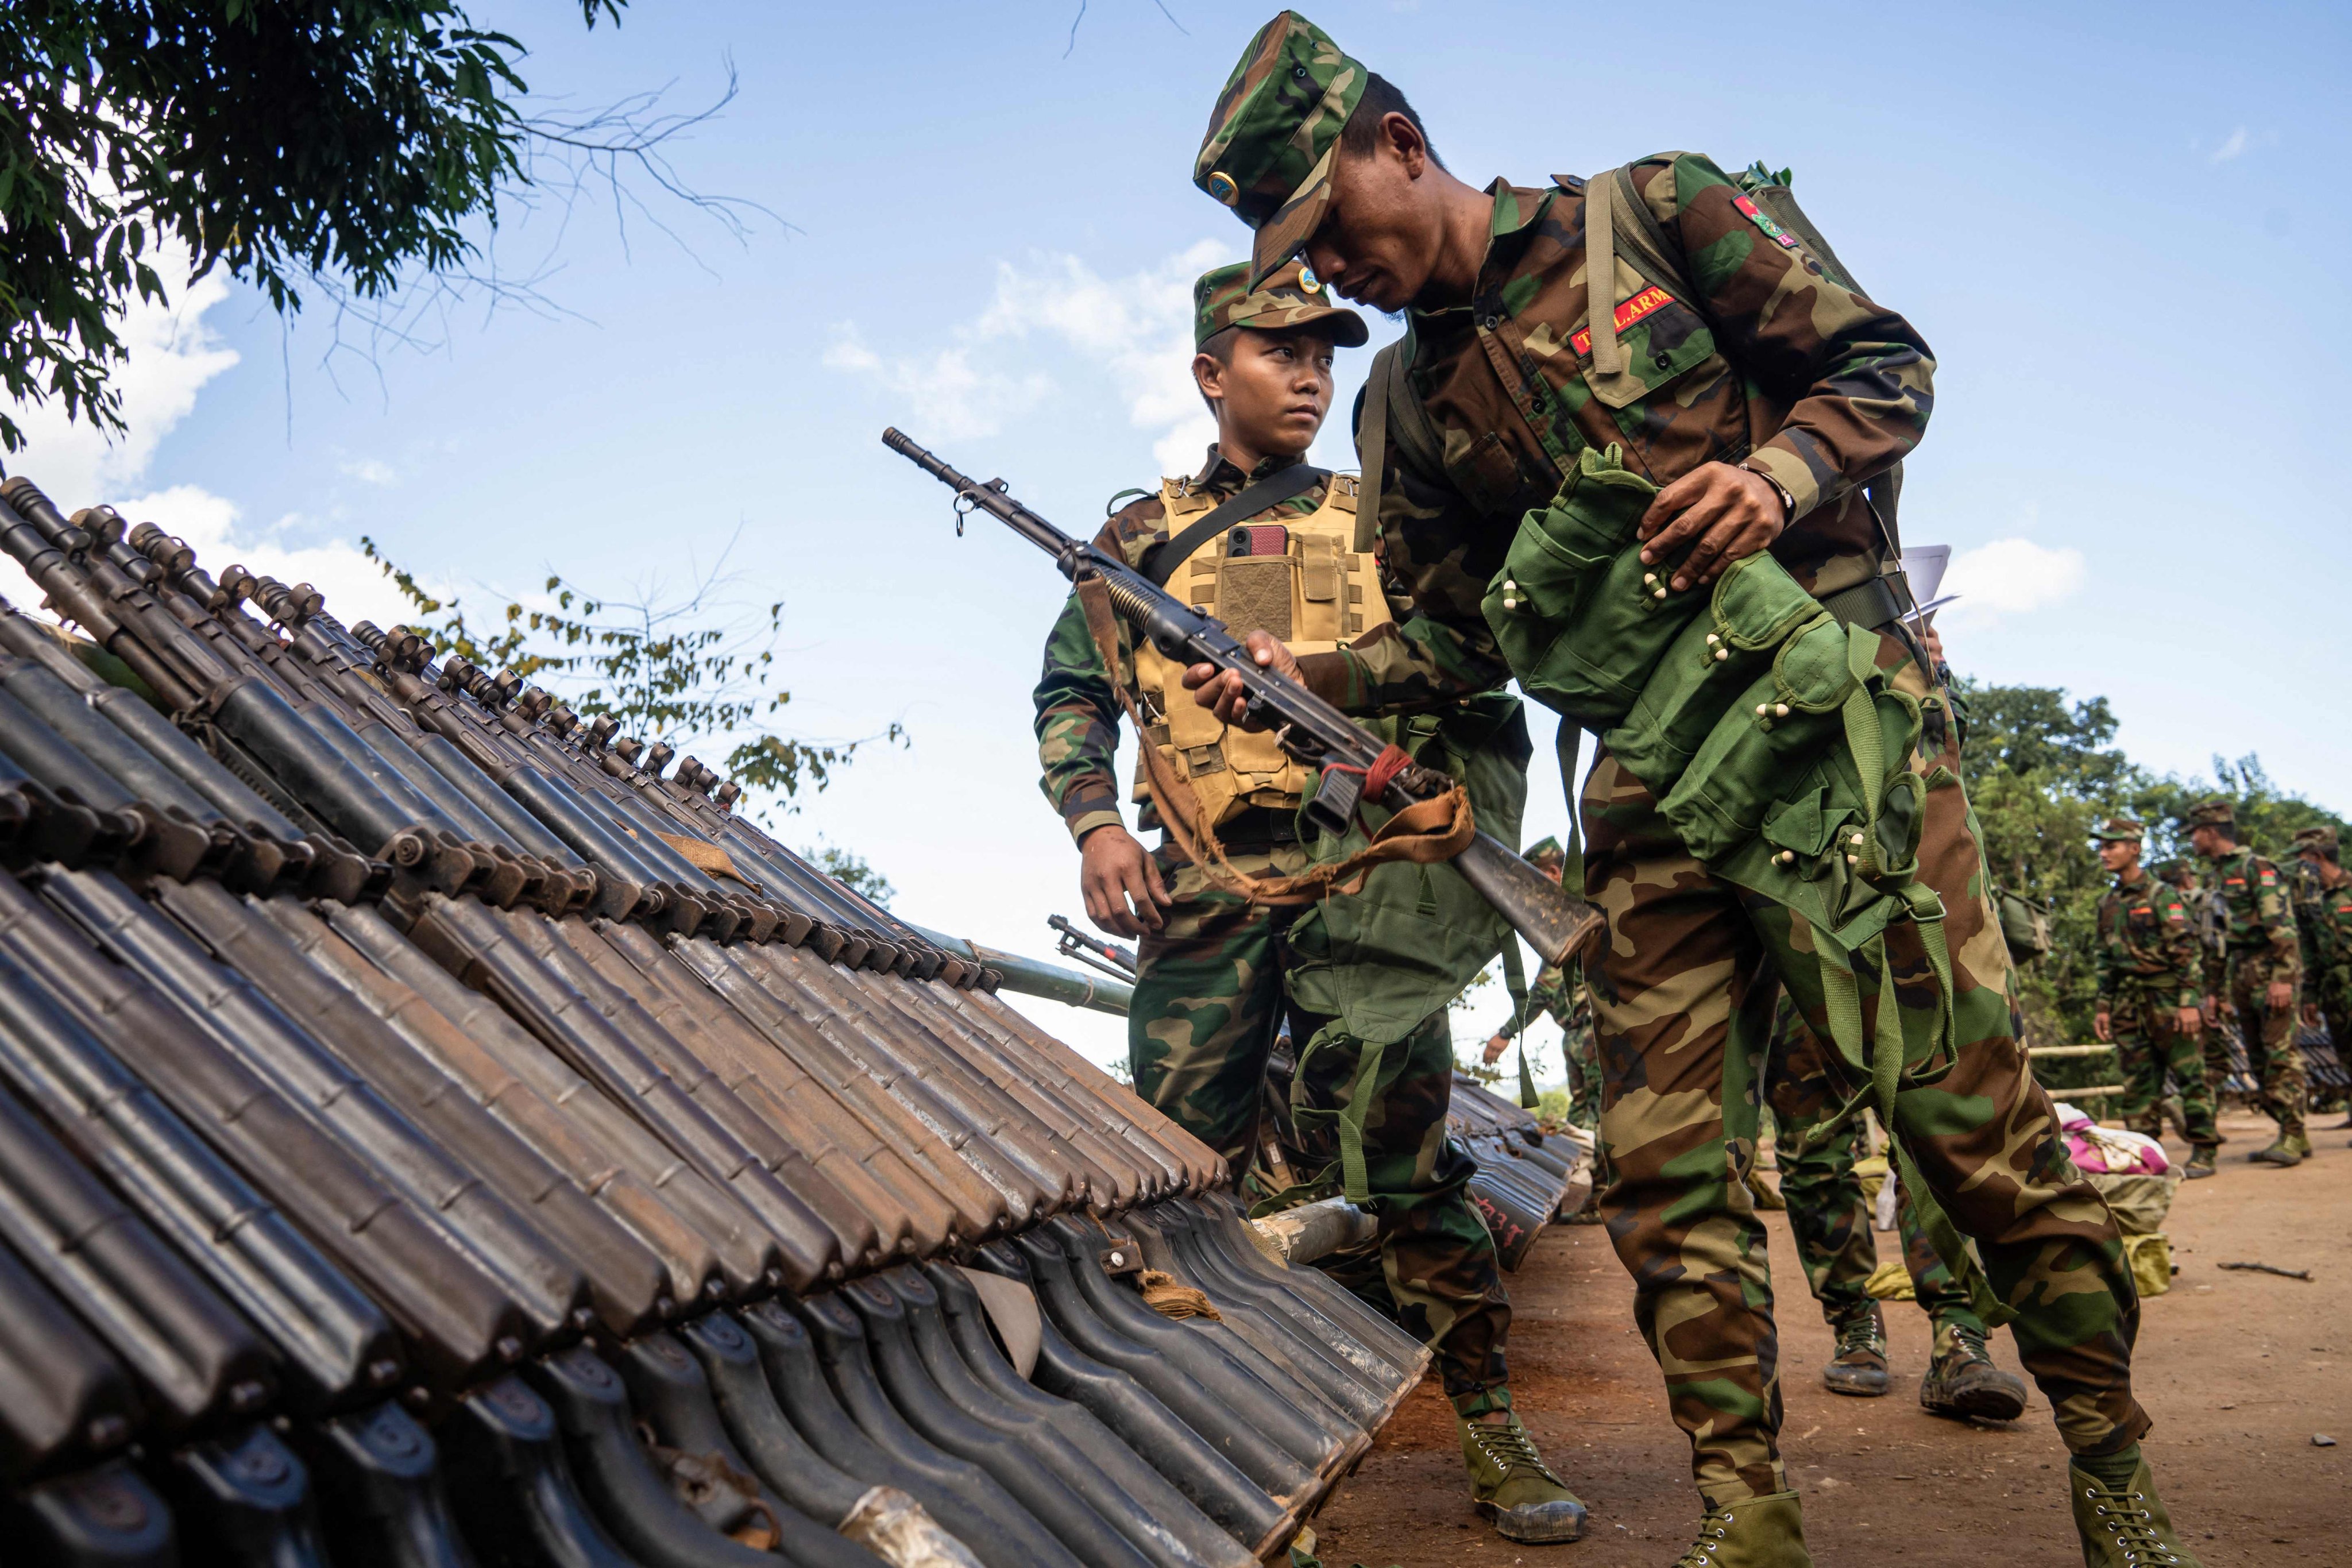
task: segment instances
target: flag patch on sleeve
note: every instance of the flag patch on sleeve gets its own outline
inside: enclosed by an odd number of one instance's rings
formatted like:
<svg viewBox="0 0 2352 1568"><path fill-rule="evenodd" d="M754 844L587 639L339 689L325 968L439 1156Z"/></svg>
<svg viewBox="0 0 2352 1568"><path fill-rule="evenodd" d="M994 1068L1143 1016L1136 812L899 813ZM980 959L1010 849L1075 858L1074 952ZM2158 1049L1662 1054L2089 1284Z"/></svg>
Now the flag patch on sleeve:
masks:
<svg viewBox="0 0 2352 1568"><path fill-rule="evenodd" d="M1733 198L1735 207L1751 221L1762 233L1784 247L1793 249L1797 247L1799 241L1767 214L1748 196L1739 195Z"/></svg>

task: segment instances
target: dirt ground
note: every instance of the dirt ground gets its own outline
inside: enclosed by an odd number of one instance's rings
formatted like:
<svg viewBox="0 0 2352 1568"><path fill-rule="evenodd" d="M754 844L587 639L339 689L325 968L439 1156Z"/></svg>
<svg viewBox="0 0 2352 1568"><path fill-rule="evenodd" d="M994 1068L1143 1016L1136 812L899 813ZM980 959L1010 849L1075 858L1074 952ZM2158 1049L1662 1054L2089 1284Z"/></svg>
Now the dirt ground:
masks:
<svg viewBox="0 0 2352 1568"><path fill-rule="evenodd" d="M2145 1301L2136 1388L2156 1424L2146 1444L2176 1518L2206 1565L2352 1563L2352 1139L2331 1113L2315 1119L2315 1159L2291 1172L2247 1164L2245 1153L2269 1142L2269 1123L2249 1115L2225 1116L2223 1162L2218 1177L2182 1187L2168 1226L2178 1272L2169 1293ZM1518 1406L1550 1462L1593 1510L1585 1541L1569 1546L1521 1547L1501 1540L1471 1511L1450 1413L1433 1380L1418 1389L1314 1523L1326 1563L1479 1568L1549 1563L1559 1568L1665 1568L1691 1541L1697 1510L1684 1439L1668 1419L1654 1364L1631 1326L1629 1283L1600 1228L1553 1226L1510 1283L1516 1313L1509 1353ZM1895 1388L1876 1401L1832 1395L1818 1379L1832 1342L1802 1285L1783 1215L1768 1215L1780 1290L1786 1462L1805 1500L1808 1540L1816 1561L1828 1566L1896 1561L1919 1567L2080 1563L2063 1492L2063 1455L2038 1390L2024 1417L2008 1427L1980 1426L1928 1417L1916 1403L1930 1345L1925 1315L1907 1301L1886 1304ZM2312 1270L2313 1283L2216 1268L2246 1259ZM2003 1366L2019 1370L2006 1334L1994 1346Z"/></svg>

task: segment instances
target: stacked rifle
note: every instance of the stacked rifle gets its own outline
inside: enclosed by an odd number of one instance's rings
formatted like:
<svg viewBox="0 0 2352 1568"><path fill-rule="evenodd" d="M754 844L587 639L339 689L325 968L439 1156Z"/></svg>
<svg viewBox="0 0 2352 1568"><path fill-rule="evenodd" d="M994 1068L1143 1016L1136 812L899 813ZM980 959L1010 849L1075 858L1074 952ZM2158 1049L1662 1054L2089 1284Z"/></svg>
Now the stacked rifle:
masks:
<svg viewBox="0 0 2352 1568"><path fill-rule="evenodd" d="M992 994L996 979L817 871L730 810L740 792L696 762L620 736L509 674L442 659L413 633L340 624L307 586L200 567L185 543L98 507L68 518L21 478L0 488L0 539L78 639L0 605L0 1510L10 1514L10 1562L419 1568L849 1568L850 1564L1235 1568L1281 1548L1418 1377L1427 1352L1318 1273L1271 1264L1251 1243L1219 1160ZM1172 1283L1204 1294L1216 1316L1163 1317L1146 1300Z"/></svg>
<svg viewBox="0 0 2352 1568"><path fill-rule="evenodd" d="M1589 1151L1571 1135L1547 1136L1533 1113L1457 1070L1454 1078L1448 1133L1475 1155L1478 1168L1468 1184L1469 1196L1486 1220L1505 1269L1517 1270L1544 1227L1566 1211L1580 1205L1591 1186Z"/></svg>

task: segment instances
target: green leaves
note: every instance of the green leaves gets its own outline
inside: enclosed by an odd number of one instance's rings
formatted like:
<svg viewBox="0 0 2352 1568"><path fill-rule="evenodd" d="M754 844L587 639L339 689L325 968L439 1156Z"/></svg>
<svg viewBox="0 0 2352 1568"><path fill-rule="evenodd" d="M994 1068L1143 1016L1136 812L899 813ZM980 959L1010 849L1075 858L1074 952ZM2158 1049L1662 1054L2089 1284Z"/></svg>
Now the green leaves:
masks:
<svg viewBox="0 0 2352 1568"><path fill-rule="evenodd" d="M121 410L108 379L125 353L114 322L130 300L166 296L152 258L167 245L185 251L196 277L222 265L284 312L300 309L302 282L323 282L363 300L386 298L415 274L457 270L475 252L462 225L497 218L501 191L524 180L519 40L476 27L453 0L14 0L0 8L0 401L39 404L58 397L70 416L121 432ZM625 0L582 0L583 21L618 20ZM0 411L0 449L20 448L23 431Z"/></svg>

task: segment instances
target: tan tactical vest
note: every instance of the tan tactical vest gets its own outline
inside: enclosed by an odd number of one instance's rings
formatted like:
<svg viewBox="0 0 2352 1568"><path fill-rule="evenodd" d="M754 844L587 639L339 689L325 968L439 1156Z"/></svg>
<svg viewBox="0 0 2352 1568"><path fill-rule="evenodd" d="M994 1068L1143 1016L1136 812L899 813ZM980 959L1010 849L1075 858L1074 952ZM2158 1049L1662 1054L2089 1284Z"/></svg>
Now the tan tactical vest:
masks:
<svg viewBox="0 0 2352 1568"><path fill-rule="evenodd" d="M1229 555L1230 532L1208 540L1166 577L1171 595L1222 620L1238 639L1255 630L1269 631L1297 654L1331 651L1391 619L1374 557L1353 550L1358 485L1354 475L1337 475L1327 484L1324 500L1313 513L1282 518L1289 541L1284 555ZM1283 752L1273 734L1229 728L1181 685L1182 668L1147 644L1137 649L1137 677L1150 722L1145 736L1188 779L1213 826L1250 807L1294 808L1311 782L1311 773ZM1163 479L1160 494L1171 538L1219 503L1217 497L1192 494L1186 480ZM1139 769L1135 799L1146 799Z"/></svg>

